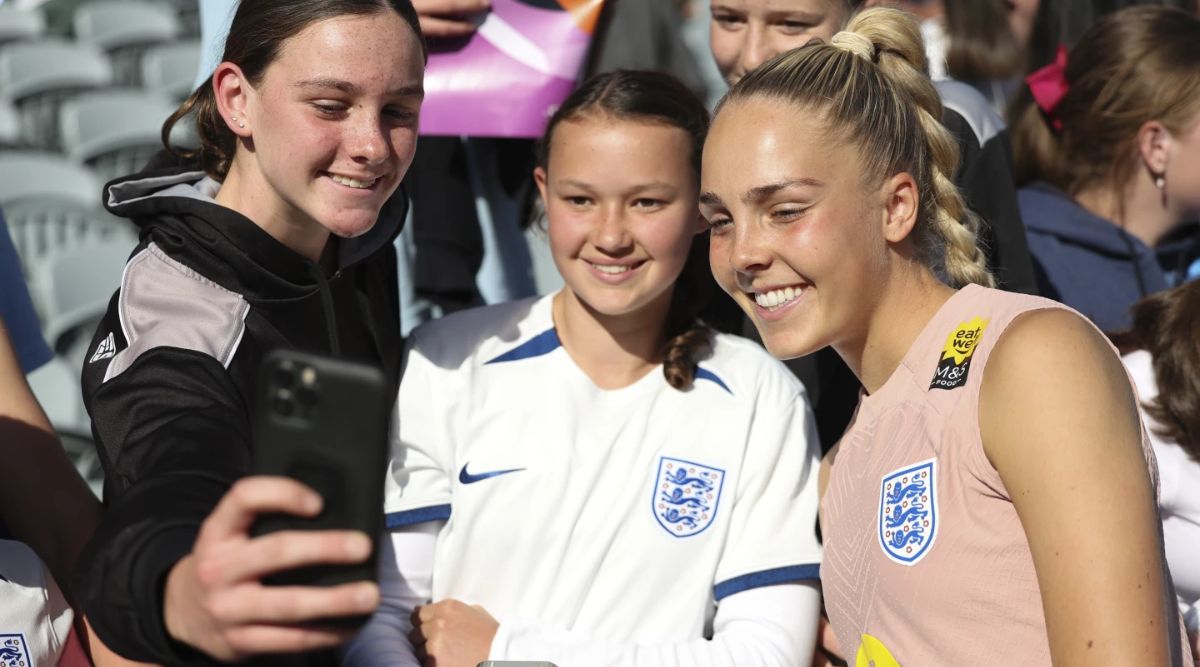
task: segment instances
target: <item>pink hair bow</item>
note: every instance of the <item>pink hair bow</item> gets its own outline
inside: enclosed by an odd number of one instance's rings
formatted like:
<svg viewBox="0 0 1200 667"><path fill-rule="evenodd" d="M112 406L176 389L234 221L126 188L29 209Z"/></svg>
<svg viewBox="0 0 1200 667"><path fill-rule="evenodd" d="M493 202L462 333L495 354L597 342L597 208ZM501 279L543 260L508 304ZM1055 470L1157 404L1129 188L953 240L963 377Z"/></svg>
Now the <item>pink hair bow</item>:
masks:
<svg viewBox="0 0 1200 667"><path fill-rule="evenodd" d="M1057 50L1055 60L1051 63L1031 73L1025 80L1037 105L1049 118L1053 127L1057 132L1062 130L1062 121L1056 114L1056 110L1069 88L1065 75L1068 59L1067 49L1061 43Z"/></svg>

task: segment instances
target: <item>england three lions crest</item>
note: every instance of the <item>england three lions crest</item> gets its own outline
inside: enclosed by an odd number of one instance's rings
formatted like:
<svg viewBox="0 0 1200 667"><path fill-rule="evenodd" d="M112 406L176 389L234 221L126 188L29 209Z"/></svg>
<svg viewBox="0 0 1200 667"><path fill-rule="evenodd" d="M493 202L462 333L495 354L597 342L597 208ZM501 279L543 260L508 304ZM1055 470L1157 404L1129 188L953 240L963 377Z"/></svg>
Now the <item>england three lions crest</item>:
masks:
<svg viewBox="0 0 1200 667"><path fill-rule="evenodd" d="M11 634L0 634L0 667L32 667L32 660L23 633L13 633Z"/></svg>
<svg viewBox="0 0 1200 667"><path fill-rule="evenodd" d="M908 566L915 565L929 552L937 536L938 518L936 487L936 458L903 467L884 476L881 482L878 527L880 544L885 554L893 561Z"/></svg>
<svg viewBox="0 0 1200 667"><path fill-rule="evenodd" d="M725 475L725 471L696 463L664 456L660 458L655 484L652 494L652 508L655 518L663 529L673 536L683 538L703 532L714 521L718 508Z"/></svg>

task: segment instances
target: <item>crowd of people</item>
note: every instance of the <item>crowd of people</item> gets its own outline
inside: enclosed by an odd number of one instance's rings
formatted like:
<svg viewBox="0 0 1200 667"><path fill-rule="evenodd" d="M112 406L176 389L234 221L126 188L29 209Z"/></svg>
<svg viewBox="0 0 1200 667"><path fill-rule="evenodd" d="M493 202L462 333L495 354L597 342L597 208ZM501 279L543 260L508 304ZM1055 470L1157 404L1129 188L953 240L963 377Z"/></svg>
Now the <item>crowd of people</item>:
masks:
<svg viewBox="0 0 1200 667"><path fill-rule="evenodd" d="M102 505L73 471L22 375L47 354L14 274L0 294L0 438L17 470L0 502L0 592L22 591L22 605L2 603L0 658L62 665L216 664L474 667L485 660L579 666L1200 665L1200 47L1200 9L1192 2L937 0L710 0L709 54L728 88L710 112L698 69L679 71L677 54L613 69L596 53L537 141L418 136L429 54L472 35L489 10L489 0L240 0L227 14L211 69L163 129L194 122L199 148L166 147L143 171L110 181L99 198L140 232L117 293L96 330L80 373L105 480ZM326 499L294 479L254 475L256 393L264 357L282 347L368 363L383 370L396 396L380 536L345 530L254 532L261 515L317 516ZM619 51L622 21L679 20L687 1L606 0L592 47ZM330 586L270 585L277 572L378 558L378 578ZM530 255L501 248L528 233L546 237L556 287L537 295ZM582 12L600 3L519 0ZM480 182L507 183L488 203Z"/></svg>

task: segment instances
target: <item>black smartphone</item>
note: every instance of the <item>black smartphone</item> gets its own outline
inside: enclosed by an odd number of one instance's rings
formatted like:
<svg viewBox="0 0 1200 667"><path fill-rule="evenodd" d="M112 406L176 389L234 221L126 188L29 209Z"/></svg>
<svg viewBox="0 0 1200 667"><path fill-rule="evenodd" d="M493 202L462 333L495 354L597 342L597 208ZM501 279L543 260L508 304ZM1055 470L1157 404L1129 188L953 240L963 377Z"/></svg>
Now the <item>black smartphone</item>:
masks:
<svg viewBox="0 0 1200 667"><path fill-rule="evenodd" d="M388 435L393 399L385 373L373 366L288 350L276 350L264 358L259 379L254 436L254 468L256 474L284 476L300 481L323 496L323 512L310 519L288 514L260 515L251 531L254 536L285 530L359 530L372 538L371 558L361 564L312 566L279 572L264 579L266 585L329 586L356 581L375 580L378 544L383 528L383 499L388 450Z"/></svg>

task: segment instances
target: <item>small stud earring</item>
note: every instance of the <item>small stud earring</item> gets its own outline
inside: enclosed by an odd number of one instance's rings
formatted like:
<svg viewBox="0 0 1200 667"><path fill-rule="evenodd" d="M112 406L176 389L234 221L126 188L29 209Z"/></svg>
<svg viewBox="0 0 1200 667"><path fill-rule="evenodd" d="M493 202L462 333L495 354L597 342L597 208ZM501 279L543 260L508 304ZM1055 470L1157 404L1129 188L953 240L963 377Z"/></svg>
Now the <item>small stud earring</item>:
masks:
<svg viewBox="0 0 1200 667"><path fill-rule="evenodd" d="M231 116L231 121L237 123L238 127L241 128L245 128L245 124L242 122L238 121L237 117L235 116Z"/></svg>

